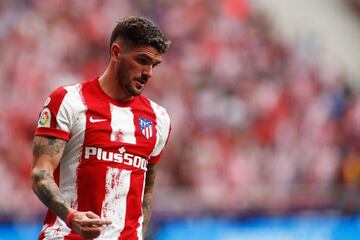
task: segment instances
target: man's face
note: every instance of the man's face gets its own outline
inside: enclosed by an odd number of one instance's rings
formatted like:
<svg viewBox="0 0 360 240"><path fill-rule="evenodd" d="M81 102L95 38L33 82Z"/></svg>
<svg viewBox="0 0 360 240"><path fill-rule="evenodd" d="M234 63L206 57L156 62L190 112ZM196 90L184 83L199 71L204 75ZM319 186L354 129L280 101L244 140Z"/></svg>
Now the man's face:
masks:
<svg viewBox="0 0 360 240"><path fill-rule="evenodd" d="M121 53L119 57L117 76L119 84L121 88L125 95L132 96L137 96L142 93L147 82L152 76L153 72L153 68L157 65L161 63L161 54L157 52L157 50L152 47L148 46L142 47L137 47L127 51Z"/></svg>

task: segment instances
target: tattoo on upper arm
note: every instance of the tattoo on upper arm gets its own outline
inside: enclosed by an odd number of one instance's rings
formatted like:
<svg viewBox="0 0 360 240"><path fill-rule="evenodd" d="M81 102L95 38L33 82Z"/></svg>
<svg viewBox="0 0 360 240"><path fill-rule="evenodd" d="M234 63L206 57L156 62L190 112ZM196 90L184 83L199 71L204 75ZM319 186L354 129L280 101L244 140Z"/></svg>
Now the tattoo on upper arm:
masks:
<svg viewBox="0 0 360 240"><path fill-rule="evenodd" d="M33 145L33 153L35 157L38 157L43 154L48 155L51 157L53 157L58 154L59 154L63 151L66 141L57 138L51 137L47 137L37 136L34 138Z"/></svg>

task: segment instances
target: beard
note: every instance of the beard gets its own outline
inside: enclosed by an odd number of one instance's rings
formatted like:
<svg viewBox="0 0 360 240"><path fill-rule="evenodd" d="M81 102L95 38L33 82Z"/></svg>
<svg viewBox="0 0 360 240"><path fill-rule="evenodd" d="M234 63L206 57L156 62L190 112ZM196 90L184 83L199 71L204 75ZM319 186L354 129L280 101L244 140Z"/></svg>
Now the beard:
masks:
<svg viewBox="0 0 360 240"><path fill-rule="evenodd" d="M141 95L143 89L138 89L136 83L136 79L135 77L131 77L128 71L125 67L120 67L117 74L118 83L121 89L124 93L130 97L131 96L137 96Z"/></svg>

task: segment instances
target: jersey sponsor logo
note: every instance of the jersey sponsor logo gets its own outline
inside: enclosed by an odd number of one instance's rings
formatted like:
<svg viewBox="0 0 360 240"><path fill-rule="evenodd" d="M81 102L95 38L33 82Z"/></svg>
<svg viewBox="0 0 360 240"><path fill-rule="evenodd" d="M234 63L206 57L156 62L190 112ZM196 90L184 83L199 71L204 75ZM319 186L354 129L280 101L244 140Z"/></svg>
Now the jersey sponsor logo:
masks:
<svg viewBox="0 0 360 240"><path fill-rule="evenodd" d="M94 119L92 115L89 120L91 123L95 123L102 122L106 121L108 119Z"/></svg>
<svg viewBox="0 0 360 240"><path fill-rule="evenodd" d="M150 139L153 135L153 127L152 129L153 122L143 117L140 117L139 120L139 124L142 134L147 138L145 139Z"/></svg>
<svg viewBox="0 0 360 240"><path fill-rule="evenodd" d="M41 113L38 123L38 127L50 127L51 117L51 113L49 109L48 108L44 108L42 112Z"/></svg>
<svg viewBox="0 0 360 240"><path fill-rule="evenodd" d="M114 152L106 151L99 147L86 147L85 150L85 159L89 159L91 155L92 156L95 156L98 160L114 162L118 163L122 163L126 165L132 166L146 171L147 169L148 160L137 155L126 152L126 148L122 147L118 149L118 152Z"/></svg>

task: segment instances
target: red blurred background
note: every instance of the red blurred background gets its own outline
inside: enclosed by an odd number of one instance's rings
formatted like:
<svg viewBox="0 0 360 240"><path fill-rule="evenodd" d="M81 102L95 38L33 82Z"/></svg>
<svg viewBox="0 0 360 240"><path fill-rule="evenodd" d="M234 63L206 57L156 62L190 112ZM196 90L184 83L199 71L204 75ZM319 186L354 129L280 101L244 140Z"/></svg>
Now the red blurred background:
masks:
<svg viewBox="0 0 360 240"><path fill-rule="evenodd" d="M357 214L359 209L360 157L360 97L356 81L333 60L331 67L325 66L314 56L322 50L302 47L317 39L304 39L300 44L289 41L279 36L266 12L255 10L247 0L142 1L58 0L49 1L31 0L2 0L0 4L0 109L0 177L0 219L30 219L43 215L44 208L31 191L30 169L32 156L31 143L39 112L47 95L56 87L93 78L103 71L108 60L108 44L110 32L119 18L128 15L145 15L158 24L173 43L147 87L145 94L168 109L172 120L172 135L162 160L155 191L154 214L191 215L213 212L224 215L252 212L275 214L299 211L334 211L340 214ZM356 1L348 7L355 11Z"/></svg>

